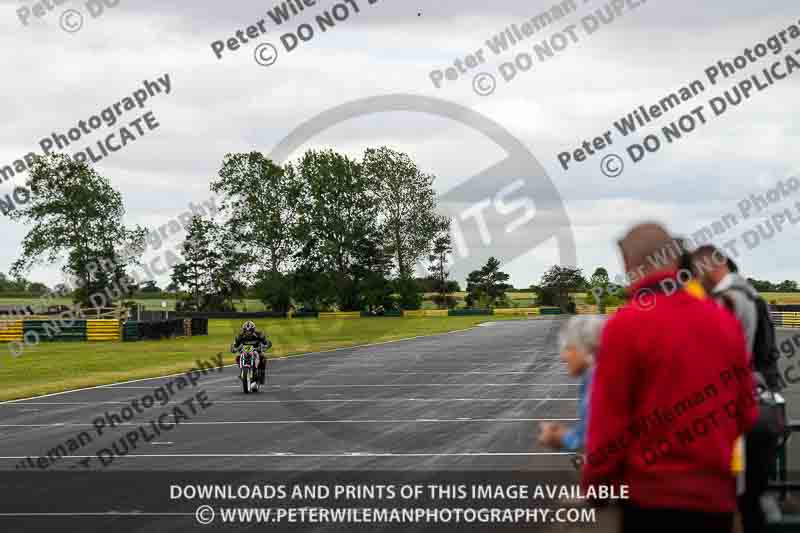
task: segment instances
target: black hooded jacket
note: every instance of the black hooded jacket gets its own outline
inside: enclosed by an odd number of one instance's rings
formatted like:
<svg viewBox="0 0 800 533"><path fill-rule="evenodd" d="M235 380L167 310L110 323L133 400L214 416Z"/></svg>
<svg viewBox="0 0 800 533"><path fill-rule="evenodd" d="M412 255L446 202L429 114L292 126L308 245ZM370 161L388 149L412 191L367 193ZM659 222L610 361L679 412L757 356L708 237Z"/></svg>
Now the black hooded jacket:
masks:
<svg viewBox="0 0 800 533"><path fill-rule="evenodd" d="M244 345L250 345L254 346L261 351L268 350L272 345L271 341L259 331L257 330L252 333L240 333L236 338L234 342L234 349L239 350Z"/></svg>

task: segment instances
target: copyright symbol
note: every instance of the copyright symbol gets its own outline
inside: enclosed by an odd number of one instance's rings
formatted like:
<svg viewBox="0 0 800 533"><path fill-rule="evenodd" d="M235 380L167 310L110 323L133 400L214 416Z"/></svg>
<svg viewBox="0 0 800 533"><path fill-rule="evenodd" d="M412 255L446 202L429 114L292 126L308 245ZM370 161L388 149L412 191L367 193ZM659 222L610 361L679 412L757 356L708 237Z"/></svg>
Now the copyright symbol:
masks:
<svg viewBox="0 0 800 533"><path fill-rule="evenodd" d="M496 88L496 80L494 76L485 72L477 74L473 80L473 89L479 96L487 96L492 94Z"/></svg>
<svg viewBox="0 0 800 533"><path fill-rule="evenodd" d="M603 158L601 165L601 170L607 177L614 178L620 175L624 169L624 163L621 157L615 154L610 154Z"/></svg>
<svg viewBox="0 0 800 533"><path fill-rule="evenodd" d="M262 43L255 48L255 61L262 66L270 66L276 62L278 55L277 49L271 43Z"/></svg>
<svg viewBox="0 0 800 533"><path fill-rule="evenodd" d="M82 28L84 22L84 18L81 12L75 9L68 9L61 14L60 21L60 25L63 30L69 33L74 33L78 31Z"/></svg>
<svg viewBox="0 0 800 533"><path fill-rule="evenodd" d="M195 513L195 517L198 523L202 525L209 525L214 521L215 517L215 512L213 508L208 505L203 505L205 506L198 507Z"/></svg>
<svg viewBox="0 0 800 533"><path fill-rule="evenodd" d="M636 296L634 298L634 303L635 307L644 311L648 311L654 308L656 304L656 299L655 292L650 289L646 288L637 292Z"/></svg>

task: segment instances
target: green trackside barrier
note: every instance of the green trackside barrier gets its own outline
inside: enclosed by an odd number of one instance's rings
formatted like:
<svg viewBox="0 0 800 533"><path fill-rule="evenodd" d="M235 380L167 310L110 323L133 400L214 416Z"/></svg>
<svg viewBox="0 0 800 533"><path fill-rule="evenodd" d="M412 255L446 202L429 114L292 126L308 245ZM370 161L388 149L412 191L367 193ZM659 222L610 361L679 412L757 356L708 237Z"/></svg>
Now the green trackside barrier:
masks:
<svg viewBox="0 0 800 533"><path fill-rule="evenodd" d="M381 314L372 314L366 311L361 311L361 317L403 317L403 311L399 310L389 310L384 312Z"/></svg>
<svg viewBox="0 0 800 533"><path fill-rule="evenodd" d="M27 320L23 321L23 335L25 339L37 338L42 342L51 341L57 342L74 341L87 341L86 320L81 320L63 321L56 319L50 320Z"/></svg>
<svg viewBox="0 0 800 533"><path fill-rule="evenodd" d="M562 312L560 308L556 307L541 307L540 310L540 315L558 315L562 314Z"/></svg>
<svg viewBox="0 0 800 533"><path fill-rule="evenodd" d="M122 340L126 342L131 341L137 341L141 340L139 332L139 323L134 321L126 321L123 326Z"/></svg>
<svg viewBox="0 0 800 533"><path fill-rule="evenodd" d="M448 310L448 316L468 316L489 315L493 315L492 309L471 309L452 309Z"/></svg>
<svg viewBox="0 0 800 533"><path fill-rule="evenodd" d="M320 312L314 311L297 311L291 313L290 318L318 318Z"/></svg>

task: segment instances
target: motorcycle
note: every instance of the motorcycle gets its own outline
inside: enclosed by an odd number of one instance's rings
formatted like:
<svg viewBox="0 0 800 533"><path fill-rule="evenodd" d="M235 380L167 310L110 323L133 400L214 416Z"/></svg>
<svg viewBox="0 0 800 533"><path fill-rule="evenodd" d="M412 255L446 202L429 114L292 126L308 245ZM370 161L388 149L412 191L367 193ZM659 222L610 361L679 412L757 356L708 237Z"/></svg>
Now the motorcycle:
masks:
<svg viewBox="0 0 800 533"><path fill-rule="evenodd" d="M243 392L247 394L251 392L258 392L259 384L259 353L252 345L244 345L241 349L237 362L240 370L240 379L242 383Z"/></svg>

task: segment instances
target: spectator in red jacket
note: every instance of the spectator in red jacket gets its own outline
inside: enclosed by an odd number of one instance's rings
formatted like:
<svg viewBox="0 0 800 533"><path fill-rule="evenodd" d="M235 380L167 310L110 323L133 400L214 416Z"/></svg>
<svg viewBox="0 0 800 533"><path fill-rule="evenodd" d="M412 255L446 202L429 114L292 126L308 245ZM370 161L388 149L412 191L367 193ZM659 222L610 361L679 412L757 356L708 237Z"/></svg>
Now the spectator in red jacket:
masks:
<svg viewBox="0 0 800 533"><path fill-rule="evenodd" d="M694 531L730 533L736 504L736 485L732 466L735 440L752 426L757 414L744 336L738 321L712 301L695 298L682 289L677 279L678 249L669 234L658 224L644 224L635 227L619 242L627 273L632 279L629 303L610 318L602 334L596 361L586 446L587 460L582 471L584 487L628 485L629 500L623 503L622 530L626 532L657 531Z"/></svg>

